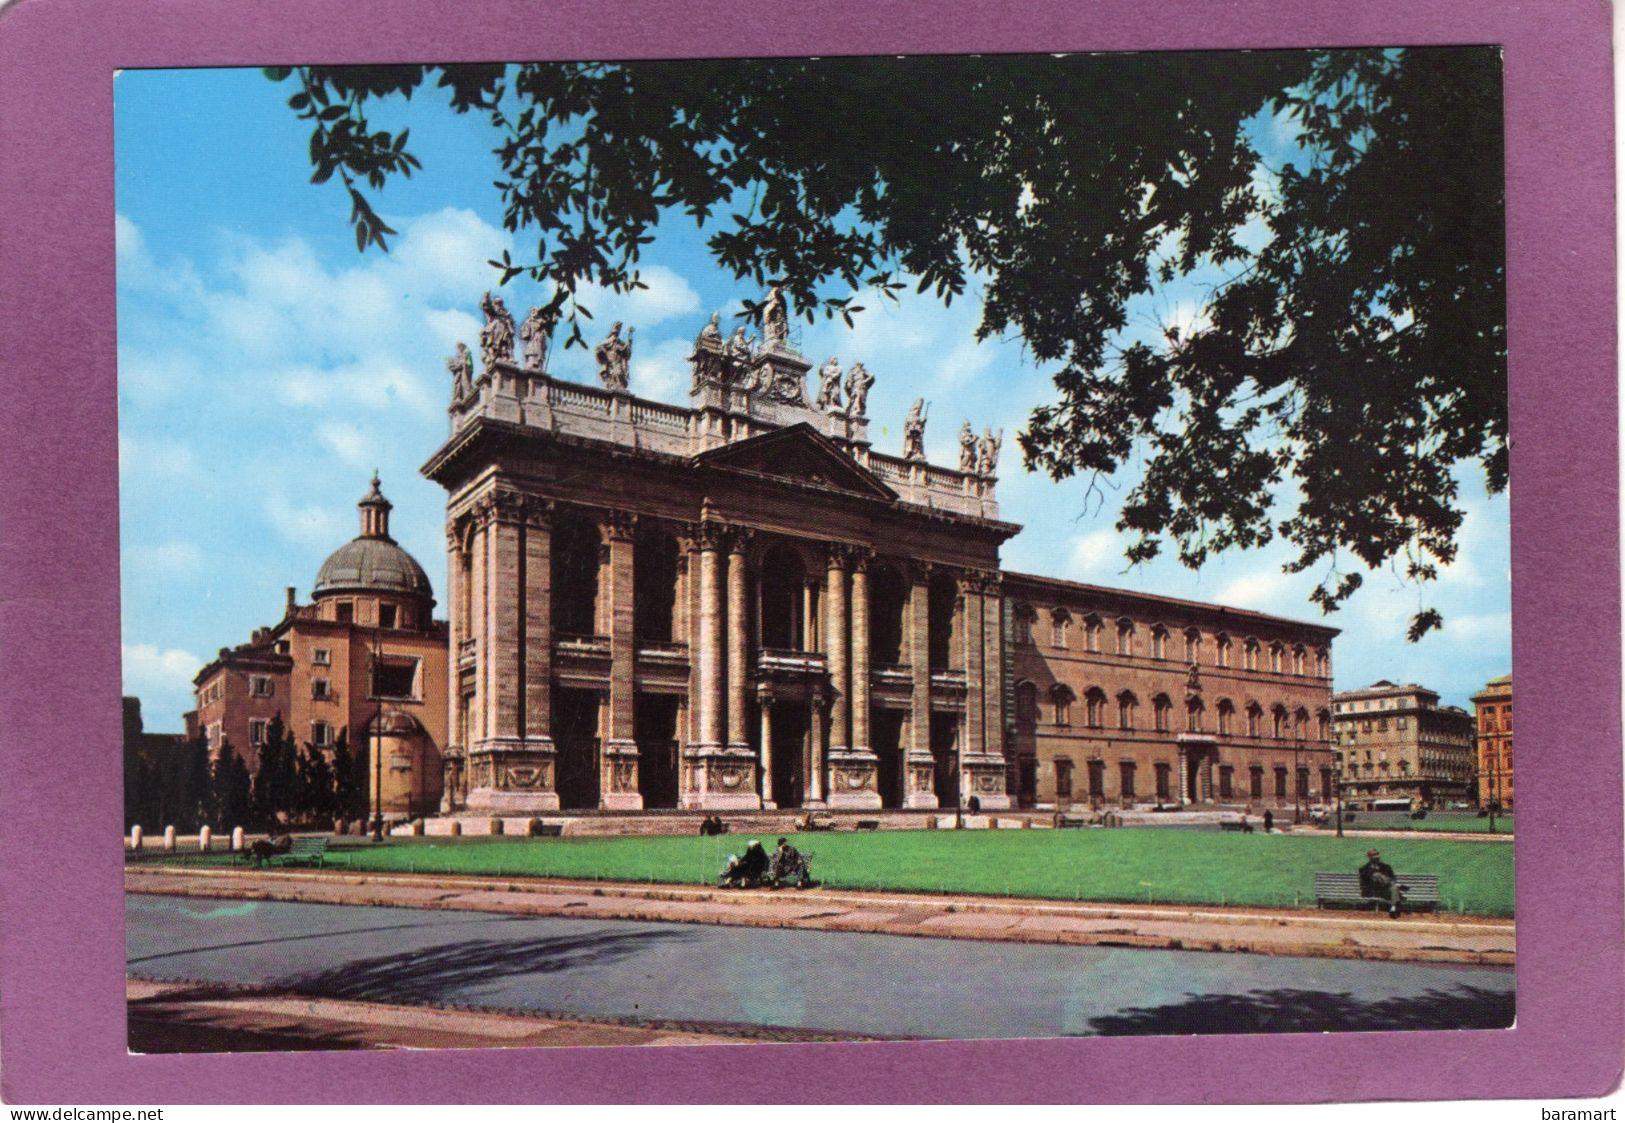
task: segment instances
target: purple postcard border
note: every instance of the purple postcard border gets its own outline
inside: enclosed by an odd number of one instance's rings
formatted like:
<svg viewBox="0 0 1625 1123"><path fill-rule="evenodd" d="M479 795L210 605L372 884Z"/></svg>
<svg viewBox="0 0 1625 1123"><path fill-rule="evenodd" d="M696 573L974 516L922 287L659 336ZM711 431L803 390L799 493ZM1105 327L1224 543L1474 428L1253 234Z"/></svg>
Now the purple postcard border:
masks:
<svg viewBox="0 0 1625 1123"><path fill-rule="evenodd" d="M0 15L0 358L5 374L0 425L0 679L0 1033L4 1098L8 1103L949 1101L1236 1102L1599 1095L1619 1079L1622 1034L1621 793L1613 158L1608 6L1592 0L1462 0L1293 3L1276 0L1031 0L1018 4L871 0L645 3L393 0L18 0ZM125 1050L120 841L120 704L113 187L112 76L115 68L410 60L1273 47L1427 43L1502 43L1506 58L1515 657L1519 701L1518 1026L1497 1032L1377 1034L777 1046L793 1070L828 1075L784 1085L722 1047L130 1057Z"/></svg>

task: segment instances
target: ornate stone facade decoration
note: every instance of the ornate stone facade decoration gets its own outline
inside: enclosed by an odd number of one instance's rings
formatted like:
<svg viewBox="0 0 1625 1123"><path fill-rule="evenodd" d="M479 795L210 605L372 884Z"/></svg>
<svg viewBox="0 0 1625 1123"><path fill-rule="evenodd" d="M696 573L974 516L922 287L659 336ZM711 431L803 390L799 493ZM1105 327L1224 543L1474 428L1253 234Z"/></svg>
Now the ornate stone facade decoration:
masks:
<svg viewBox="0 0 1625 1123"><path fill-rule="evenodd" d="M963 424L959 435L960 453L959 467L962 472L973 473L977 471L978 455L978 442L968 418Z"/></svg>
<svg viewBox="0 0 1625 1123"><path fill-rule="evenodd" d="M840 410L842 406L841 399L841 370L836 356L831 356L819 371L820 387L816 404L821 409L832 412Z"/></svg>
<svg viewBox="0 0 1625 1123"><path fill-rule="evenodd" d="M977 448L976 472L985 477L990 477L995 474L1003 437L1002 428L996 434L990 427L985 430Z"/></svg>
<svg viewBox="0 0 1625 1123"><path fill-rule="evenodd" d="M926 403L923 398L917 398L907 414L903 426L903 459L925 461L924 439Z"/></svg>
<svg viewBox="0 0 1625 1123"><path fill-rule="evenodd" d="M788 305L780 287L775 284L770 290L761 310L762 315L764 346L774 350L787 350L789 340Z"/></svg>
<svg viewBox="0 0 1625 1123"><path fill-rule="evenodd" d="M452 399L454 404L460 403L473 392L473 368L472 355L465 343L458 342L454 355L446 360L446 366L453 379Z"/></svg>
<svg viewBox="0 0 1625 1123"><path fill-rule="evenodd" d="M848 371L845 382L845 390L848 401L848 416L855 418L867 417L866 410L867 395L874 382L874 377L861 362L855 362Z"/></svg>

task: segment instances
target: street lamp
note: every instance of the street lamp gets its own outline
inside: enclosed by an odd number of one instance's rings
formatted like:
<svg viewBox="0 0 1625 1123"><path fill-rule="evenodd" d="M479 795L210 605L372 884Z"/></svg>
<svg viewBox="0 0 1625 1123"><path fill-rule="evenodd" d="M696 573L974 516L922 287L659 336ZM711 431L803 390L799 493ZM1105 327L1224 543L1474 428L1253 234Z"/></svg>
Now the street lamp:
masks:
<svg viewBox="0 0 1625 1123"><path fill-rule="evenodd" d="M1300 761L1300 754L1302 746L1301 731L1297 731L1295 735L1294 744L1294 764L1293 783L1294 805L1294 825L1301 823L1301 798L1304 784Z"/></svg>
<svg viewBox="0 0 1625 1123"><path fill-rule="evenodd" d="M1333 792L1335 809L1336 837L1343 837L1343 825L1341 779L1343 764L1343 754L1339 751L1334 751Z"/></svg>
<svg viewBox="0 0 1625 1123"><path fill-rule="evenodd" d="M379 701L371 726L370 744L374 768L374 794L373 839L374 843L383 841L381 745L380 729L383 707ZM381 654L379 633L376 625L373 630L372 657L370 672L372 696L377 697L377 672Z"/></svg>

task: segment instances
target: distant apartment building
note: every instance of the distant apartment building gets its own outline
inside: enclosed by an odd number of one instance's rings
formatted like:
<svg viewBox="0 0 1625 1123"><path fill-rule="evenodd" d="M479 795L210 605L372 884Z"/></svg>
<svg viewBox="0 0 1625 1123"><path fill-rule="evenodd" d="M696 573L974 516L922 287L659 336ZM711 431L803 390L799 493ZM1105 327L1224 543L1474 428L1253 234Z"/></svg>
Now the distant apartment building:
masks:
<svg viewBox="0 0 1625 1123"><path fill-rule="evenodd" d="M1398 684L1382 679L1364 688L1338 693L1332 699L1336 739L1341 755L1343 800L1353 807L1370 807L1375 801L1405 799L1420 807L1441 807L1469 800L1475 775L1472 716L1457 706L1440 707L1438 693L1414 683Z"/></svg>
<svg viewBox="0 0 1625 1123"><path fill-rule="evenodd" d="M1509 811L1514 802L1512 726L1512 678L1510 674L1490 681L1482 692L1471 696L1477 714L1477 758L1478 804L1486 808L1493 801Z"/></svg>

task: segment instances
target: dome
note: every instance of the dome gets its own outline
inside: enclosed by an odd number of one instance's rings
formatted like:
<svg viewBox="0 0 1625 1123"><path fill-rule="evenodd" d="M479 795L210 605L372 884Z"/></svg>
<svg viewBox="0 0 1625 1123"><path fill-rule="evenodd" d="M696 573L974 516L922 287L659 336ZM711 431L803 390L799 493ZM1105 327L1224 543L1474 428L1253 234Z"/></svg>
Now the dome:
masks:
<svg viewBox="0 0 1625 1123"><path fill-rule="evenodd" d="M426 573L416 560L388 535L388 516L392 506L382 494L376 471L371 479L371 489L357 505L361 515L361 534L329 556L318 571L312 594L317 597L327 593L348 592L386 593L432 599L432 590Z"/></svg>
<svg viewBox="0 0 1625 1123"><path fill-rule="evenodd" d="M313 590L315 597L328 593L360 591L431 597L432 591L427 574L412 556L389 538L361 536L339 548L320 567Z"/></svg>

